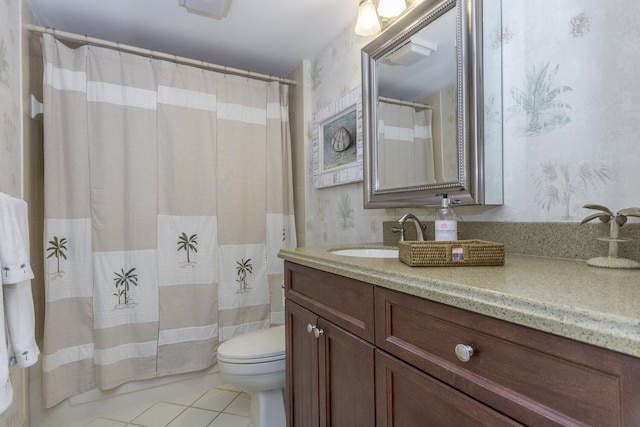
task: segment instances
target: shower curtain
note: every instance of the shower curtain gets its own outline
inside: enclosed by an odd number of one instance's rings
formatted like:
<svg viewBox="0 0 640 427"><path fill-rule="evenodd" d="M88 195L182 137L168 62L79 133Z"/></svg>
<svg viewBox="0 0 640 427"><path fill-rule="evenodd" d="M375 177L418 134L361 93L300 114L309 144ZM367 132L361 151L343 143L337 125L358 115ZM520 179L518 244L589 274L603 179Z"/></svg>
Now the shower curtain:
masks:
<svg viewBox="0 0 640 427"><path fill-rule="evenodd" d="M233 76L93 46L71 48L44 34L45 231L45 329L43 359L43 393L46 407L51 407L69 397L95 388L110 389L126 382L204 369L214 364L218 343L235 335L270 325L270 289L279 289L283 278L283 266L276 256L280 247L295 246L289 134L287 87L280 84Z"/></svg>
<svg viewBox="0 0 640 427"><path fill-rule="evenodd" d="M436 164L434 153L434 142L432 134L432 109L416 110L412 107L380 101L378 105L378 128L379 138L378 175L381 188L393 188L436 183L436 172L441 169L441 165Z"/></svg>

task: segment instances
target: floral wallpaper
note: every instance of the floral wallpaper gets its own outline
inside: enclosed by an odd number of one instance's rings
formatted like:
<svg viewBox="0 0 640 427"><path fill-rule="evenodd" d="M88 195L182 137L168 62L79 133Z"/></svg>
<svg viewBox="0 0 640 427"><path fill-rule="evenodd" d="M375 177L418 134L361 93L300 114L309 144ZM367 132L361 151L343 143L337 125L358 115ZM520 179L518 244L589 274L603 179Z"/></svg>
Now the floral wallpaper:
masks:
<svg viewBox="0 0 640 427"><path fill-rule="evenodd" d="M20 99L19 60L20 56L19 23L19 2L4 0L0 0L0 149L0 191L16 197L20 197L21 185L20 169L21 155L20 128Z"/></svg>
<svg viewBox="0 0 640 427"><path fill-rule="evenodd" d="M392 217L387 214L385 210L363 210L362 181L333 187L314 189L310 183L307 187L306 226L307 246L359 242L365 242L382 239L382 222ZM328 46L316 57L310 60L310 65L305 76L312 90L312 107L315 112L327 106L357 87L361 84L361 62L360 51L371 39L354 35L353 27L349 26ZM311 183L313 178L312 159L308 155L306 163L307 182ZM311 121L307 127L309 145L313 143ZM312 152L309 146L308 154Z"/></svg>
<svg viewBox="0 0 640 427"><path fill-rule="evenodd" d="M16 197L22 197L22 173L21 108L20 101L21 97L20 60L21 49L20 42L20 1L0 0L0 192L6 193ZM0 415L0 425L15 426L24 425L28 412L26 394L27 370L14 368L10 370L10 378L14 392L12 404L7 410Z"/></svg>
<svg viewBox="0 0 640 427"><path fill-rule="evenodd" d="M640 13L640 2L629 0L606 2L599 0L538 0L534 2L522 0L502 0L502 34L497 34L493 43L503 42L504 205L500 206L460 207L457 211L463 221L560 222L578 222L585 216L584 203L599 203L616 209L640 205L640 191L636 185L640 180L640 144L637 140L640 130L637 102L640 97L640 80L635 75L640 62L640 28L634 20ZM324 189L307 188L306 245L324 245L382 241L382 222L395 219L408 210L427 220L434 218L432 209L404 209L366 210L362 208L362 183L355 183ZM306 77L312 82L312 103L314 112L360 84L360 50L370 39L357 37L350 26L314 59Z"/></svg>
<svg viewBox="0 0 640 427"><path fill-rule="evenodd" d="M546 63L536 69L535 64L530 70L526 70L525 81L521 87L515 86L511 88L511 97L514 104L506 110L513 114L505 120L520 119L521 137L536 136L545 133L549 133L570 123L570 115L571 105L559 99L563 93L573 90L568 86L554 86L554 80L559 70L559 64L549 70L550 64Z"/></svg>
<svg viewBox="0 0 640 427"><path fill-rule="evenodd" d="M640 92L640 85L633 76L634 63L640 59L636 45L640 34L628 16L640 13L640 6L634 1L601 2L596 0L552 2L547 0L534 2L503 2L503 27L508 29L509 38L504 40L504 95L505 205L498 211L503 219L515 221L579 221L584 215L583 205L587 203L602 203L621 208L640 205L640 192L631 184L640 178L636 166L640 158L640 146L632 140L639 127L633 124L634 107L628 102Z"/></svg>

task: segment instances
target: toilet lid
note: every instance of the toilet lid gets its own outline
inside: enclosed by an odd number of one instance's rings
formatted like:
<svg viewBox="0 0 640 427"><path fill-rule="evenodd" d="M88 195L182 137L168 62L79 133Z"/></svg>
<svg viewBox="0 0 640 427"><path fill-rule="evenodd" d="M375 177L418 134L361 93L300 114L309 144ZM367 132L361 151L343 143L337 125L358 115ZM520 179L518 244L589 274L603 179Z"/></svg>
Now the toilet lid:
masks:
<svg viewBox="0 0 640 427"><path fill-rule="evenodd" d="M284 325L283 325L250 332L234 337L222 343L218 349L218 359L224 361L234 363L243 363L262 362L283 359L285 352L285 332Z"/></svg>

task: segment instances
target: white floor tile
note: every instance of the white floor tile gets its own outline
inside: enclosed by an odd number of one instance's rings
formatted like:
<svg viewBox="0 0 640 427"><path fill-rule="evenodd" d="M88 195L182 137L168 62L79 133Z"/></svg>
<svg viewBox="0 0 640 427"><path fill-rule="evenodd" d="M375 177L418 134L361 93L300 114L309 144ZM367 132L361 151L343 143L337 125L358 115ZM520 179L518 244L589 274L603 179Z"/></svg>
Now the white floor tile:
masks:
<svg viewBox="0 0 640 427"><path fill-rule="evenodd" d="M122 422L103 418L99 418L91 421L87 424L85 424L85 427L122 427L126 426L126 422Z"/></svg>
<svg viewBox="0 0 640 427"><path fill-rule="evenodd" d="M207 427L249 427L250 423L250 418L231 414L222 413Z"/></svg>
<svg viewBox="0 0 640 427"><path fill-rule="evenodd" d="M215 388L225 390L231 391L240 392L242 391L236 387L232 385L227 383L219 386Z"/></svg>
<svg viewBox="0 0 640 427"><path fill-rule="evenodd" d="M189 408L182 413L166 427L207 427L219 414L219 412L195 408Z"/></svg>
<svg viewBox="0 0 640 427"><path fill-rule="evenodd" d="M93 419L89 421L85 420L77 422L75 422L65 427L85 427L91 422L95 421L95 419Z"/></svg>
<svg viewBox="0 0 640 427"><path fill-rule="evenodd" d="M115 412L103 417L108 419L125 422L130 422L141 414L148 410L149 408L155 404L155 402L151 402L143 405L137 406L133 408L123 410Z"/></svg>
<svg viewBox="0 0 640 427"><path fill-rule="evenodd" d="M242 392L231 386L226 385L218 388L170 398L160 402L150 403L130 409L116 412L90 421L79 423L72 427L122 427L126 426L159 427L248 427L250 423L249 415L250 395Z"/></svg>
<svg viewBox="0 0 640 427"><path fill-rule="evenodd" d="M164 399L165 402L183 405L186 406L190 406L205 394L209 390L205 389L200 391L186 395L176 396L168 399Z"/></svg>
<svg viewBox="0 0 640 427"><path fill-rule="evenodd" d="M191 405L194 407L205 409L213 410L221 412L237 397L239 393L218 389L211 389L203 396Z"/></svg>
<svg viewBox="0 0 640 427"><path fill-rule="evenodd" d="M186 408L185 406L162 402L158 402L146 411L132 421L133 424L148 427L164 427L175 418L183 412Z"/></svg>
<svg viewBox="0 0 640 427"><path fill-rule="evenodd" d="M224 410L224 412L227 413L245 416L249 416L251 396L245 393L240 393Z"/></svg>

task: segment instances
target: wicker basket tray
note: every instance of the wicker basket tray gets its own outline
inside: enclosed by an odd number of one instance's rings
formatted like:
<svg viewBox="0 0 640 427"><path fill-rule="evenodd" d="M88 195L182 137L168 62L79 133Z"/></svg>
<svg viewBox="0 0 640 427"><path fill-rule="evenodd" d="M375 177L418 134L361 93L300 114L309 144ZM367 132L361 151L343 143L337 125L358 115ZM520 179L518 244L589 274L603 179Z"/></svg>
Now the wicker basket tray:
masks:
<svg viewBox="0 0 640 427"><path fill-rule="evenodd" d="M457 240L455 241L404 241L398 243L400 261L410 266L497 266L504 265L505 260L504 253L504 244L479 240Z"/></svg>

